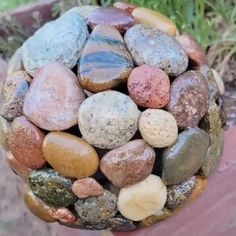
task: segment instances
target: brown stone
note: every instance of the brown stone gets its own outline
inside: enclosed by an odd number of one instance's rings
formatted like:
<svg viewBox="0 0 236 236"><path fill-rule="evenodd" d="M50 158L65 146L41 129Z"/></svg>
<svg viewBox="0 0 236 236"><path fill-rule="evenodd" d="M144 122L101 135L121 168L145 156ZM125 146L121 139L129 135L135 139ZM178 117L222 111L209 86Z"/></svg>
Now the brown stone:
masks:
<svg viewBox="0 0 236 236"><path fill-rule="evenodd" d="M45 134L36 126L29 121L28 121L26 117L22 116L15 119L12 124L11 128L9 132L9 148L15 158L23 165L29 168L34 169L38 169L42 167L47 163L42 152L42 145Z"/></svg>
<svg viewBox="0 0 236 236"><path fill-rule="evenodd" d="M80 105L85 98L84 92L81 88L75 75L68 68L63 65L56 62L54 62L42 67L37 73L30 87L30 89L25 98L24 107L24 114L34 123L38 126L44 129L49 130L64 130L69 128L77 124L78 114L78 110Z"/></svg>
<svg viewBox="0 0 236 236"><path fill-rule="evenodd" d="M157 67L153 67L148 65L141 65L143 66L136 67L131 73L128 80L128 86L129 94L135 103L143 107L152 108L161 108L166 106L169 101L169 97L170 81L168 75L162 70Z"/></svg>
<svg viewBox="0 0 236 236"><path fill-rule="evenodd" d="M122 188L122 187L134 184L143 180L151 174L154 165L155 159L155 153L153 149L149 146L142 140L137 140L131 141L118 148L112 150L105 155L101 160L100 168L107 178L117 187Z"/></svg>
<svg viewBox="0 0 236 236"><path fill-rule="evenodd" d="M122 33L124 33L124 32L135 24L135 20L134 20L133 16L117 8L100 8L94 11L89 14L88 19L88 23L92 29L93 28L98 24L105 25L113 26L116 28Z"/></svg>
<svg viewBox="0 0 236 236"><path fill-rule="evenodd" d="M196 184L191 194L188 199L191 200L193 200L200 196L204 191L206 189L208 181L205 177L200 176L196 176Z"/></svg>
<svg viewBox="0 0 236 236"><path fill-rule="evenodd" d="M76 218L75 216L69 209L65 208L57 208L59 209L54 208L50 208L49 213L52 218L59 221L60 222L64 223L65 224L74 224L76 222Z"/></svg>
<svg viewBox="0 0 236 236"><path fill-rule="evenodd" d="M25 181L27 181L27 179L29 175L32 170L32 169L29 168L23 165L13 156L11 152L7 152L6 159L10 168L21 178Z"/></svg>
<svg viewBox="0 0 236 236"><path fill-rule="evenodd" d="M125 46L124 40L118 30L111 26L103 25L99 25L94 28L86 44L80 59L79 66L79 76L80 84L86 89L92 92L97 92L112 89L121 83L126 83L129 75L133 68L133 61L130 55Z"/></svg>
<svg viewBox="0 0 236 236"><path fill-rule="evenodd" d="M208 98L209 94L208 87L206 81L202 75L202 74L196 71L188 71L177 77L171 85L170 92L170 101L166 109L177 119L177 123L180 128L193 127L197 126L199 122L203 117L207 111L208 107Z"/></svg>
<svg viewBox="0 0 236 236"><path fill-rule="evenodd" d="M45 157L48 162L55 170L61 174L66 177L77 178L83 178L88 177L96 173L99 165L99 159L97 154L94 148L88 143L83 139L65 132L50 132L45 138L43 144L43 153Z"/></svg>
<svg viewBox="0 0 236 236"><path fill-rule="evenodd" d="M42 220L50 223L57 221L51 216L49 212L51 208L44 203L34 195L31 191L27 191L24 195L24 201L29 210L36 216Z"/></svg>
<svg viewBox="0 0 236 236"><path fill-rule="evenodd" d="M11 121L12 120L17 117L22 115L23 111L23 105L25 96L29 88L29 83L31 79L27 73L23 71L18 71L7 78L4 84L1 97L0 98L0 114L6 119Z"/></svg>
<svg viewBox="0 0 236 236"><path fill-rule="evenodd" d="M126 12L130 14L131 14L134 9L138 7L136 5L124 2L115 2L114 5L114 7Z"/></svg>
<svg viewBox="0 0 236 236"><path fill-rule="evenodd" d="M72 186L72 190L75 195L79 198L86 198L92 196L98 196L102 195L102 194L104 190L103 188L95 179L91 178L84 178L86 179L81 179L74 182Z"/></svg>
<svg viewBox="0 0 236 236"><path fill-rule="evenodd" d="M191 61L195 64L197 65L208 64L207 59L205 52L205 51L197 41L191 36L187 34L182 34L184 35L177 36L176 38L179 42L186 52L190 60Z"/></svg>

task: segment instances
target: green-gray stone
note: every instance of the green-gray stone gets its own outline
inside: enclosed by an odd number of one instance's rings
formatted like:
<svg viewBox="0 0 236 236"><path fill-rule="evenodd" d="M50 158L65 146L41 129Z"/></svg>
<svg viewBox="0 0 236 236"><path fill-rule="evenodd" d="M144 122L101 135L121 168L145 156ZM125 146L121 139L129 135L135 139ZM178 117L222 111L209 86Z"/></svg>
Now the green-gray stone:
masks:
<svg viewBox="0 0 236 236"><path fill-rule="evenodd" d="M195 187L197 182L197 178L194 176L192 176L192 177L185 181L179 184L173 185L169 185L167 188L167 197L166 206L165 206L167 209L174 210L183 204L186 199L190 196L193 191L193 190Z"/></svg>
<svg viewBox="0 0 236 236"><path fill-rule="evenodd" d="M211 175L216 169L221 159L222 153L223 153L224 141L224 133L222 127L222 122L220 109L216 103L212 100L211 99L209 108L207 113L203 119L200 125L200 126L208 132L210 137L210 146L209 146L205 160L201 169L202 174L207 177Z"/></svg>
<svg viewBox="0 0 236 236"><path fill-rule="evenodd" d="M205 159L209 145L209 136L206 131L200 129L196 127L197 128L190 128L180 133L177 140L173 145L168 148L164 150L163 155L162 164L163 162L163 169L162 178L166 185L170 185L177 184L185 181L196 173L201 167Z"/></svg>
<svg viewBox="0 0 236 236"><path fill-rule="evenodd" d="M89 197L85 199L79 199L75 205L75 209L81 219L92 224L95 223L103 222L116 215L117 211L117 197L109 191L105 190L102 195L101 195L97 197Z"/></svg>
<svg viewBox="0 0 236 236"><path fill-rule="evenodd" d="M0 148L5 149L7 149L8 139L8 133L10 126L8 122L6 121L8 120L6 120L0 116Z"/></svg>
<svg viewBox="0 0 236 236"><path fill-rule="evenodd" d="M66 178L57 172L51 169L41 169L43 170L34 171L29 175L28 179L29 185L33 193L39 198L46 203L51 206L58 207L66 207L73 204L77 201L77 197L73 194L72 190L71 190L73 182L70 178Z"/></svg>

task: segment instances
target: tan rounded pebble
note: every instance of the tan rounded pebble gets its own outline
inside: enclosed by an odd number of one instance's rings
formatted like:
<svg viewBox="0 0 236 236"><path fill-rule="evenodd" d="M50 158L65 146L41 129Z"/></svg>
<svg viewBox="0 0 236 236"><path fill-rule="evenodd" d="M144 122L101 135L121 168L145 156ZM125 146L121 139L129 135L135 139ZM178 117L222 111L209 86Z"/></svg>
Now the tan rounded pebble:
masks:
<svg viewBox="0 0 236 236"><path fill-rule="evenodd" d="M50 208L49 206L48 206L35 196L32 192L33 191L27 191L24 195L24 201L29 210L36 216L42 220L47 222L50 223L57 221L49 214Z"/></svg>
<svg viewBox="0 0 236 236"><path fill-rule="evenodd" d="M170 113L160 109L147 109L142 113L140 118L139 121L139 129L144 140L151 145L151 146L160 148L165 147L171 146L176 140L178 135L178 130L177 123L174 117Z"/></svg>
<svg viewBox="0 0 236 236"><path fill-rule="evenodd" d="M11 152L7 152L6 159L10 168L21 178L25 181L27 181L29 175L32 171L33 170L23 165L13 156Z"/></svg>
<svg viewBox="0 0 236 236"><path fill-rule="evenodd" d="M167 197L167 191L166 187L162 181L161 178L155 175L150 175L144 180L134 185L121 189L119 194L118 201L118 208L122 215L129 219L136 221L140 221L154 214L154 213L162 210L165 204Z"/></svg>
<svg viewBox="0 0 236 236"><path fill-rule="evenodd" d="M65 208L61 208L55 209L57 208L51 208L49 211L49 213L53 219L57 220L65 224L74 224L76 222L76 218L75 216L69 209Z"/></svg>
<svg viewBox="0 0 236 236"><path fill-rule="evenodd" d="M66 177L75 178L84 178L95 174L98 168L99 164L99 159L95 149L84 140L78 137L65 132L50 132L45 138L43 144L43 153L45 157L48 162L55 170L61 174Z"/></svg>
<svg viewBox="0 0 236 236"><path fill-rule="evenodd" d="M72 186L72 190L75 195L79 198L86 198L92 196L98 196L102 195L102 194L104 190L103 188L95 179L91 178L84 178L86 179L81 179L74 182Z"/></svg>
<svg viewBox="0 0 236 236"><path fill-rule="evenodd" d="M10 125L4 118L0 116L0 148L6 149L8 145L8 134L10 126Z"/></svg>
<svg viewBox="0 0 236 236"><path fill-rule="evenodd" d="M145 24L151 26L155 28L163 31L166 33L167 33L172 36L175 36L177 31L177 28L174 22L164 15L161 14L161 13L154 11L150 9L140 7L138 8L137 8L132 11L132 15L134 16L135 20L138 24Z"/></svg>
<svg viewBox="0 0 236 236"><path fill-rule="evenodd" d="M223 95L225 90L224 85L224 83L222 79L217 71L213 69L211 69L213 73L215 81L219 90L221 95Z"/></svg>

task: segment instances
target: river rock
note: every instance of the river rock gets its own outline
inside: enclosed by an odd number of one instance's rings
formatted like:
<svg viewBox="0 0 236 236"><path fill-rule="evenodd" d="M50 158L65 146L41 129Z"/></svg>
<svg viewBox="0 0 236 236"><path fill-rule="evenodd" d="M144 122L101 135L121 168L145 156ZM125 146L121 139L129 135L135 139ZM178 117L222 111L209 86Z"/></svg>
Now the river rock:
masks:
<svg viewBox="0 0 236 236"><path fill-rule="evenodd" d="M2 92L2 88L5 80L7 76L7 62L0 57L0 93Z"/></svg>
<svg viewBox="0 0 236 236"><path fill-rule="evenodd" d="M72 190L75 195L79 198L85 198L89 197L94 196L94 197L102 195L104 190L102 186L96 180L92 178L83 178L85 179L80 179L74 182L72 186Z"/></svg>
<svg viewBox="0 0 236 236"><path fill-rule="evenodd" d="M149 175L147 178L140 182L130 186L121 189L119 194L118 201L118 208L121 214L127 218L134 221L140 221L154 214L154 213L162 210L165 204L167 196L167 192L166 187L162 181L161 178L155 175Z"/></svg>
<svg viewBox="0 0 236 236"><path fill-rule="evenodd" d="M223 128L226 126L227 120L227 115L225 102L224 100L224 96L220 95L222 96L219 96L216 102L218 106L219 111L222 125L222 129Z"/></svg>
<svg viewBox="0 0 236 236"><path fill-rule="evenodd" d="M80 59L79 68L79 80L81 85L86 89L92 92L97 92L106 90L111 89L115 87L122 82L125 83L130 73L133 68L133 61L125 46L123 39L118 30L111 26L99 25L94 28L86 44Z"/></svg>
<svg viewBox="0 0 236 236"><path fill-rule="evenodd" d="M116 28L122 33L124 33L124 32L135 24L135 20L134 20L133 16L117 8L114 8L111 7L107 8L100 8L90 13L87 21L90 27L93 28L98 25L107 25L112 26Z"/></svg>
<svg viewBox="0 0 236 236"><path fill-rule="evenodd" d="M87 222L96 224L97 223L105 221L112 217L116 215L117 211L117 197L113 194L107 190L105 190L101 196L95 197L91 197L84 199L79 199L75 205L75 209L81 219Z"/></svg>
<svg viewBox="0 0 236 236"><path fill-rule="evenodd" d="M161 13L154 11L153 10L141 7L137 7L139 8L135 8L132 12L133 17L134 16L136 23L141 24L148 25L160 30L172 36L175 36L177 31L177 28L174 22L164 15L161 14Z"/></svg>
<svg viewBox="0 0 236 236"><path fill-rule="evenodd" d="M17 175L23 180L24 180L26 183L29 175L33 170L23 165L13 156L11 152L7 152L6 156L6 160L7 160L9 166L13 172Z"/></svg>
<svg viewBox="0 0 236 236"><path fill-rule="evenodd" d="M196 176L192 176L192 177L185 181L181 183L174 185L169 185L167 188L167 199L165 207L168 209L172 210L172 211L179 207L186 201L193 191L197 183L197 179Z"/></svg>
<svg viewBox="0 0 236 236"><path fill-rule="evenodd" d="M158 67L163 70L169 75L176 76L182 73L187 69L188 63L188 59L187 55L184 50L181 46L176 39L163 32L162 31L146 25L135 25L127 31L124 38L126 45L132 56L135 62L139 66L145 64Z"/></svg>
<svg viewBox="0 0 236 236"><path fill-rule="evenodd" d="M220 93L220 95L223 95L225 90L224 85L224 83L222 79L217 71L213 69L211 69L216 83Z"/></svg>
<svg viewBox="0 0 236 236"><path fill-rule="evenodd" d="M42 220L47 222L50 223L56 222L56 219L55 219L51 216L49 212L51 208L44 203L34 195L32 191L29 190L25 192L24 197L24 201L27 207L31 212L32 213L36 216Z"/></svg>
<svg viewBox="0 0 236 236"><path fill-rule="evenodd" d="M134 184L143 180L148 177L151 173L154 165L155 159L155 151L142 140L140 139L138 140L134 140L127 143L118 148L112 150L102 157L100 165L100 168L107 178L111 181L113 185L119 188L130 185Z"/></svg>
<svg viewBox="0 0 236 236"><path fill-rule="evenodd" d="M140 113L136 105L129 96L128 96L116 91L105 91L96 94L86 99L81 105L79 111L78 121L80 130L84 139L89 143L94 146L100 148L108 149L112 149L120 146L128 142L134 135L138 128L138 121Z"/></svg>
<svg viewBox="0 0 236 236"><path fill-rule="evenodd" d="M205 51L201 46L192 36L187 34L183 34L176 37L176 38L186 52L191 62L192 62L197 65L208 64L207 59L207 55L206 57Z"/></svg>
<svg viewBox="0 0 236 236"><path fill-rule="evenodd" d="M156 67L152 67L148 65L141 65L143 66L136 67L131 73L128 80L128 86L129 94L136 104L143 107L152 108L160 108L164 107L168 104L169 100L169 96L170 82L168 75L162 70Z"/></svg>
<svg viewBox="0 0 236 236"><path fill-rule="evenodd" d="M41 68L36 75L25 98L24 106L23 110L25 115L34 123L38 126L44 129L52 131L55 130L64 130L69 128L77 124L78 114L78 110L80 105L85 98L84 92L81 88L75 75L68 68L63 65L56 62L54 62Z"/></svg>
<svg viewBox="0 0 236 236"><path fill-rule="evenodd" d="M170 185L178 184L185 181L196 173L200 169L203 164L206 157L210 141L207 132L196 127L197 128L191 128L187 129L179 134L177 141L170 147L164 150L163 155L162 163L163 165L163 169L162 178L165 184Z"/></svg>
<svg viewBox="0 0 236 236"><path fill-rule="evenodd" d="M56 220L63 223L68 224L74 224L76 222L76 218L75 216L69 209L65 208L51 208L49 211L49 213L51 216L52 217Z"/></svg>
<svg viewBox="0 0 236 236"><path fill-rule="evenodd" d="M99 8L100 8L100 6L94 5L80 5L82 6L75 7L67 11L65 14L71 13L72 11L76 11L75 12L80 14L84 19L86 21L87 21L89 14L95 10Z"/></svg>
<svg viewBox="0 0 236 236"><path fill-rule="evenodd" d="M72 180L61 175L57 172L52 169L41 169L43 170L34 171L31 173L28 179L29 185L33 193L47 204L54 207L66 207L73 204L77 201L77 198L73 193L71 189L73 184Z"/></svg>
<svg viewBox="0 0 236 236"><path fill-rule="evenodd" d="M45 138L43 144L43 153L47 161L55 170L61 174L66 177L75 178L84 178L95 174L98 168L99 164L99 159L97 154L94 148L81 138L78 137L65 132L50 132Z"/></svg>
<svg viewBox="0 0 236 236"><path fill-rule="evenodd" d="M197 198L203 193L207 186L208 181L207 178L203 177L204 176L197 175L196 178L196 184L191 194L188 199L189 200L193 200Z"/></svg>
<svg viewBox="0 0 236 236"><path fill-rule="evenodd" d="M116 8L120 9L121 10L130 14L131 14L134 9L138 7L136 5L124 2L115 2L113 6Z"/></svg>
<svg viewBox="0 0 236 236"><path fill-rule="evenodd" d="M139 130L144 140L149 144L154 147L161 148L170 146L176 141L178 134L178 128L177 123L173 115L170 114L170 113L160 109L148 109L143 112L142 112L141 116L139 120Z"/></svg>
<svg viewBox="0 0 236 236"><path fill-rule="evenodd" d="M8 135L10 127L10 124L6 121L8 120L6 120L0 116L0 148L5 149L9 148L8 147Z"/></svg>
<svg viewBox="0 0 236 236"><path fill-rule="evenodd" d="M22 51L23 53L22 47L20 47L20 48L16 50L16 51L13 55L8 63L7 72L8 76L9 76L15 73L16 72L20 71L24 71L23 58Z"/></svg>
<svg viewBox="0 0 236 236"><path fill-rule="evenodd" d="M40 129L29 121L28 121L26 117L22 116L15 119L12 124L9 133L9 141L8 139L9 149L15 158L23 165L29 168L33 169L37 169L41 168L46 164L46 160L43 154L42 150L42 146L45 135Z"/></svg>
<svg viewBox="0 0 236 236"><path fill-rule="evenodd" d="M170 101L166 109L174 116L177 121L178 126L181 128L193 127L197 126L199 122L203 117L206 113L208 108L208 99L209 95L208 88L207 84L202 74L197 71L188 71L176 78L171 85L170 92Z"/></svg>
<svg viewBox="0 0 236 236"><path fill-rule="evenodd" d="M201 169L202 174L207 177L211 175L216 169L218 165L219 164L223 153L224 143L224 132L222 128L222 124L220 111L219 108L215 102L215 101L211 100L209 108L206 115L203 119L200 125L203 128L209 133L210 139L210 144L205 160Z"/></svg>
<svg viewBox="0 0 236 236"><path fill-rule="evenodd" d="M0 98L0 112L1 116L9 121L11 121L15 118L22 115L23 111L23 105L25 96L29 88L29 83L31 79L25 72L21 71L20 71L13 74L7 78L4 84L1 97Z"/></svg>
<svg viewBox="0 0 236 236"><path fill-rule="evenodd" d="M70 11L72 12L65 14L56 20L50 22L46 24L41 28L23 44L23 62L25 69L30 75L34 76L37 70L41 67L52 62L56 61L61 63L70 68L73 68L76 64L79 58L80 54L85 42L88 35L88 31L86 23L83 17L78 13L74 11Z"/></svg>

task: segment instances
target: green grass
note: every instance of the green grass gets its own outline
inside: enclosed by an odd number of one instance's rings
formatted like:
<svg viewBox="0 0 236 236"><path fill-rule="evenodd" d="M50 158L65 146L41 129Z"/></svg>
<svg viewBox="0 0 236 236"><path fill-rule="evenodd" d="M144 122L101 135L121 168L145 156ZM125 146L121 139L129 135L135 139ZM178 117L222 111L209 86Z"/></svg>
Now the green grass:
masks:
<svg viewBox="0 0 236 236"><path fill-rule="evenodd" d="M21 6L28 3L34 2L37 0L0 0L0 12L2 12L10 10L15 8L19 6Z"/></svg>

